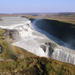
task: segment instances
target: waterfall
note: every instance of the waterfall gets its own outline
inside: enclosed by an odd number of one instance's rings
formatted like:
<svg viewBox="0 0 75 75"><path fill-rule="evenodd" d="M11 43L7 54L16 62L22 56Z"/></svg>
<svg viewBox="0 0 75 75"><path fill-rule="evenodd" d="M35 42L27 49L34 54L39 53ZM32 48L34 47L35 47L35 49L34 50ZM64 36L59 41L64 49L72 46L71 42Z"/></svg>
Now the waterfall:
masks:
<svg viewBox="0 0 75 75"><path fill-rule="evenodd" d="M52 54L51 57L51 58L62 61L63 62L67 62L75 65L75 51L74 53L69 51L67 51L67 49L62 47L58 47L54 49Z"/></svg>
<svg viewBox="0 0 75 75"><path fill-rule="evenodd" d="M12 45L14 45L24 49L38 56L46 57L50 57L54 59L59 60L63 62L67 62L75 65L75 51L72 50L68 48L61 46L60 46L56 43L47 37L43 34L35 30L35 29L32 25L30 20L27 19L22 21L23 22L19 22L20 20L21 19L22 20L20 17L18 22L18 20L16 20L16 23L18 24L13 23L15 24L11 24L14 22L14 18L13 17L13 22L9 23L10 21L9 22L10 19L4 22L4 25L0 25L0 28L4 29L8 29L13 30L14 29L18 31L19 32L19 36L21 37L17 42L13 42ZM5 23L8 22L7 24Z"/></svg>

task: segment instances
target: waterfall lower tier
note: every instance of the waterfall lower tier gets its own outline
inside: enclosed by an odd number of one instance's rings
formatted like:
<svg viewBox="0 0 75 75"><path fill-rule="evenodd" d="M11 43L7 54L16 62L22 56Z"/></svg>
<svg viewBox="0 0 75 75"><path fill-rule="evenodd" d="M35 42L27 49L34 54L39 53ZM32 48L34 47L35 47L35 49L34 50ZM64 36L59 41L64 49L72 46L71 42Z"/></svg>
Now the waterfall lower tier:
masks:
<svg viewBox="0 0 75 75"><path fill-rule="evenodd" d="M61 48L55 48L53 52L51 57L54 59L59 60L63 62L67 62L75 65L75 51L74 53L72 52L66 51L65 47L64 50L61 46Z"/></svg>
<svg viewBox="0 0 75 75"><path fill-rule="evenodd" d="M44 45L41 46L47 56L57 60L59 60L63 62L67 62L75 65L75 51L72 50L68 48L61 46L54 44L56 43L48 42L48 44Z"/></svg>

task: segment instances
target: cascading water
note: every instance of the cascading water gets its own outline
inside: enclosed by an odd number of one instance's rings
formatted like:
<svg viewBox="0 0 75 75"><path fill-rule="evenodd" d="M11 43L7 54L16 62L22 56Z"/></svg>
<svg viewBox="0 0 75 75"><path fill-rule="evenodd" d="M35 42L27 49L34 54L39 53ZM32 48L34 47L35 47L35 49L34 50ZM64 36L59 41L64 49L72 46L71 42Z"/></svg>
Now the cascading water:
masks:
<svg viewBox="0 0 75 75"><path fill-rule="evenodd" d="M61 47L58 47L54 49L54 52L53 52L51 57L57 60L59 60L63 62L67 62L73 64L75 64L75 52L71 52L69 49Z"/></svg>
<svg viewBox="0 0 75 75"><path fill-rule="evenodd" d="M17 20L17 24L13 23L15 24L12 24L14 21L14 17L12 23L10 24L12 25L9 25L10 19L6 21L7 23L8 21L8 24L3 26L2 27L0 23L0 28L4 29L8 29L13 30L14 29L18 31L19 32L19 36L21 37L19 40L19 41L12 43L14 45L22 48L39 56L50 57L54 59L59 60L61 61L70 63L75 64L75 51L72 50L68 48L61 46L60 46L56 43L50 39L46 37L46 36L35 30L33 26L32 25L31 21L27 19L25 21L25 17L24 19L18 17L18 18L15 18L18 19L19 18L19 19L20 20L21 19L22 20L20 23L20 21ZM3 23L6 24L5 22Z"/></svg>

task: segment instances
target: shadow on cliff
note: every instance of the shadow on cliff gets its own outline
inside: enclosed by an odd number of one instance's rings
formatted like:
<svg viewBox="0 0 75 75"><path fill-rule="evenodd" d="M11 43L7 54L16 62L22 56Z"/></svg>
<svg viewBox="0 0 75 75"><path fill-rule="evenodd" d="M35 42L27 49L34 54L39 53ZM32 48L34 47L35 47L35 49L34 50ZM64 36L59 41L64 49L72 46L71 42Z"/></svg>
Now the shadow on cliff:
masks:
<svg viewBox="0 0 75 75"><path fill-rule="evenodd" d="M62 22L54 20L42 19L30 19L32 23L33 23L35 28L38 29L40 29L46 32L46 33L42 33L48 36L49 35L45 34L47 33L51 35L60 40L61 40L69 45L70 46L66 46L73 49L75 49L75 25L73 24ZM54 41L61 45L65 45L62 43L60 43L55 40Z"/></svg>

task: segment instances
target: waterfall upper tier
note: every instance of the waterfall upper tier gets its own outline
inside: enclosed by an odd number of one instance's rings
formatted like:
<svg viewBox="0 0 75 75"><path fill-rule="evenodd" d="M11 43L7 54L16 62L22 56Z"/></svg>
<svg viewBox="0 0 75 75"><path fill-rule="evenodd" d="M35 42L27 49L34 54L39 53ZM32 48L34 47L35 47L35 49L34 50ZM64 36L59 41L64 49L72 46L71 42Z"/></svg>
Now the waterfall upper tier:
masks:
<svg viewBox="0 0 75 75"><path fill-rule="evenodd" d="M20 38L17 42L11 43L14 45L22 48L39 56L49 57L53 57L51 58L59 60L61 61L70 63L75 64L75 51L65 47L59 46L58 44L51 40L43 34L39 33L41 32L36 31L32 25L31 21L26 18L18 17L4 17L2 22L0 22L0 28L5 29L14 30L14 29L18 31L19 33Z"/></svg>

